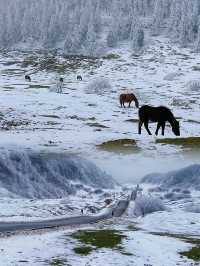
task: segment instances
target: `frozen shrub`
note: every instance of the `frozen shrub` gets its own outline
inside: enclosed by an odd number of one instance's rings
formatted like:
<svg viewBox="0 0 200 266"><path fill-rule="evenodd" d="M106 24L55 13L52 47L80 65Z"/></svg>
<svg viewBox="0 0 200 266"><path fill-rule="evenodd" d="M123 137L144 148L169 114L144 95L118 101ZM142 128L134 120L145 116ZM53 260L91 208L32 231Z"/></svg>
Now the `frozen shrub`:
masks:
<svg viewBox="0 0 200 266"><path fill-rule="evenodd" d="M165 76L164 79L165 80L169 81L173 81L179 74L176 72L172 73L170 73Z"/></svg>
<svg viewBox="0 0 200 266"><path fill-rule="evenodd" d="M192 193L188 190L182 190L182 193L185 194L190 194Z"/></svg>
<svg viewBox="0 0 200 266"><path fill-rule="evenodd" d="M200 90L200 80L193 80L189 82L188 82L186 86L191 90L193 91Z"/></svg>
<svg viewBox="0 0 200 266"><path fill-rule="evenodd" d="M117 43L118 39L117 32L116 32L112 30L108 33L107 40L107 46L110 47L115 47Z"/></svg>
<svg viewBox="0 0 200 266"><path fill-rule="evenodd" d="M198 213L200 213L200 205L194 204L193 203L188 205L187 205L185 209L187 212Z"/></svg>
<svg viewBox="0 0 200 266"><path fill-rule="evenodd" d="M110 85L109 79L108 81L106 78L97 78L95 79L94 79L86 86L85 91L88 93L105 94L103 93L108 92L112 89L111 83Z"/></svg>
<svg viewBox="0 0 200 266"><path fill-rule="evenodd" d="M180 192L182 190L180 188L176 188L171 191L173 192Z"/></svg>
<svg viewBox="0 0 200 266"><path fill-rule="evenodd" d="M149 187L148 192L152 193L150 192L162 192L166 191L166 190L160 187L156 187L152 188L150 188Z"/></svg>
<svg viewBox="0 0 200 266"><path fill-rule="evenodd" d="M180 192L181 190L185 190L192 189L199 190L200 188L200 165L198 164L194 164L184 168L174 171L169 172L165 174L153 174L145 176L142 180L143 183L159 184L162 188L169 189L173 189L173 192Z"/></svg>
<svg viewBox="0 0 200 266"><path fill-rule="evenodd" d="M164 197L169 200L174 201L180 200L188 198L192 197L191 196L190 194L178 193L170 192L166 194L165 193Z"/></svg>
<svg viewBox="0 0 200 266"><path fill-rule="evenodd" d="M135 202L134 215L139 216L143 216L147 214L154 213L152 212L164 211L166 209L161 199L149 196L142 196L138 198L137 198Z"/></svg>
<svg viewBox="0 0 200 266"><path fill-rule="evenodd" d="M101 189L97 189L93 191L95 192L93 193L98 194L102 194L103 192Z"/></svg>

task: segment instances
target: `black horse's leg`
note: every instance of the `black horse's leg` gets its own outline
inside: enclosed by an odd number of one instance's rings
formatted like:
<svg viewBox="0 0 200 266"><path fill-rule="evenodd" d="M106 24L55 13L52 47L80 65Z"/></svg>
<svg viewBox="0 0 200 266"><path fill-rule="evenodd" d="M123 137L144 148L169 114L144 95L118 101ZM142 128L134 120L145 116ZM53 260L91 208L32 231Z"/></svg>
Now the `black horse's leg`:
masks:
<svg viewBox="0 0 200 266"><path fill-rule="evenodd" d="M143 122L145 123L144 124L145 128L150 136L151 135L152 135L148 127L148 122L150 121L147 120Z"/></svg>
<svg viewBox="0 0 200 266"><path fill-rule="evenodd" d="M157 137L158 133L158 132L161 126L161 123L159 121L157 124L157 128L155 134Z"/></svg>
<svg viewBox="0 0 200 266"><path fill-rule="evenodd" d="M164 137L165 126L165 122L163 122L162 125L162 134Z"/></svg>
<svg viewBox="0 0 200 266"><path fill-rule="evenodd" d="M143 121L139 120L138 125L138 134L141 134L141 130L143 123Z"/></svg>

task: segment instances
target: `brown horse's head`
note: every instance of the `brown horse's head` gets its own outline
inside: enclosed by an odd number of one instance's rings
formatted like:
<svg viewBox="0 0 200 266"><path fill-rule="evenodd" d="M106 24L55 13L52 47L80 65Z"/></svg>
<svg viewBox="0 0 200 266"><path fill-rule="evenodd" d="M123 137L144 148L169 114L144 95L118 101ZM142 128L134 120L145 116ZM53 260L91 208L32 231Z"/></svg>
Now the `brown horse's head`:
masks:
<svg viewBox="0 0 200 266"><path fill-rule="evenodd" d="M172 125L172 130L173 132L176 136L180 136L180 126L178 121L176 120L175 119L171 125Z"/></svg>

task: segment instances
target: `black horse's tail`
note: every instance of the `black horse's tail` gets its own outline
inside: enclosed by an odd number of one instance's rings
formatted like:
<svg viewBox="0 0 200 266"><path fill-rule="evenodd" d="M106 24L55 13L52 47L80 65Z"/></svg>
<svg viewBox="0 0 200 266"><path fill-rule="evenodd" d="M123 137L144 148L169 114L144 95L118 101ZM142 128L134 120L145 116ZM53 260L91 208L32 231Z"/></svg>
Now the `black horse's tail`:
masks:
<svg viewBox="0 0 200 266"><path fill-rule="evenodd" d="M136 96L134 94L134 99L136 108L139 108L139 102Z"/></svg>

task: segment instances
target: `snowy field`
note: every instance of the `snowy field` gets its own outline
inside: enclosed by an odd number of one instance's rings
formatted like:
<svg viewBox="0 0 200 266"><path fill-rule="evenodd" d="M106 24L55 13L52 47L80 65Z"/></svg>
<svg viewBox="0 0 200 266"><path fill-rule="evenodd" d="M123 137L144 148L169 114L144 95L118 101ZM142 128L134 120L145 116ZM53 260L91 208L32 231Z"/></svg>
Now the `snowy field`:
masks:
<svg viewBox="0 0 200 266"><path fill-rule="evenodd" d="M83 154L94 161L106 171L122 182L127 181L133 182L145 174L159 170L166 171L172 167L176 168L185 164L184 158L194 161L187 149L183 150L180 146L158 144L154 135L149 137L144 129L140 137L137 133L137 109L133 107L129 109L121 109L119 105L119 94L128 91L133 92L138 96L140 105L144 104L157 105L165 105L171 108L181 124L181 137L199 136L200 131L199 108L199 73L200 55L191 53L189 50L176 48L165 39L161 41L156 40L144 54L137 56L124 44L120 50L114 50L113 53L119 55L119 59L100 60L92 65L75 69L68 69L64 76L64 85L63 94L51 93L46 87L52 88L57 75L54 71L40 71L37 66L22 67L32 54L25 54L18 52L0 55L1 87L2 88L0 101L2 118L1 123L2 127L0 145L12 148L17 146L44 151L60 151L68 153ZM119 153L112 153L99 150L96 145L115 139L136 139L137 148L122 157ZM101 77L106 78L113 87L100 91L87 90L88 83ZM24 77L25 73L31 74L32 82L25 82ZM168 126L166 132L166 137L175 137ZM80 74L84 77L82 82L76 80L76 74ZM152 164L156 155L159 165ZM58 58L61 66L64 59ZM151 125L152 131L155 132L155 125ZM35 54L36 58L42 56ZM133 118L132 122L126 121ZM120 163L120 167L115 167Z"/></svg>
<svg viewBox="0 0 200 266"><path fill-rule="evenodd" d="M143 128L142 135L138 135L137 128L138 111L135 107L122 109L119 104L119 94L123 92L132 92L136 94L140 104L165 105L171 108L181 125L181 137L194 137L200 134L199 100L200 82L200 55L193 53L188 49L181 49L172 44L166 39L159 38L141 55L134 54L126 43L122 43L120 49L113 50L111 58L95 60L93 64L88 63L86 58L79 66L69 67L65 74L54 71L66 61L60 56L56 56L57 63L48 70L42 70L36 63L43 55L39 53L30 54L19 52L0 52L0 80L1 88L0 107L0 126L1 130L0 146L3 151L21 149L44 153L61 153L81 156L90 160L113 177L118 182L131 189L145 175L154 172L165 172L187 166L198 161L198 146L165 144L156 142L164 137L149 136ZM54 232L36 232L32 234L23 234L2 238L0 244L0 265L4 266L17 265L50 265L54 266L71 265L123 265L149 266L200 265L199 263L178 254L199 245L200 219L200 211L189 212L189 204L199 205L200 193L193 188L190 192L190 197L174 198L166 195L172 191L173 187L166 191L150 192L153 185L142 184L145 193L162 198L167 210L138 217L133 215L134 203L132 202L123 217L103 222L95 226L89 226L84 230L96 230L103 229L121 231L124 236L118 248L109 249L105 247L93 249L88 255L77 254L73 249L81 244L71 236L75 229L64 229ZM113 200L122 195L121 189L105 191L103 187L101 194L95 193L95 188L87 193L83 191L78 195L57 199L23 199L16 197L5 196L7 192L0 191L4 197L0 198L0 217L1 221L46 219L54 217L78 215L81 208L87 209L87 214L91 214L91 204L97 213L105 207L105 199L109 197ZM98 145L104 142L119 139L130 139L136 141L134 145L126 148L109 150L101 149ZM94 90L90 83L100 78L106 79L111 86L100 90ZM59 94L54 91L56 78L62 76L64 80L63 94ZM171 128L166 127L165 137L174 138ZM25 81L24 77L27 73L31 75L32 82ZM77 74L82 75L83 81L76 81ZM152 134L155 130L155 124L150 124ZM30 62L26 65L28 58Z"/></svg>

